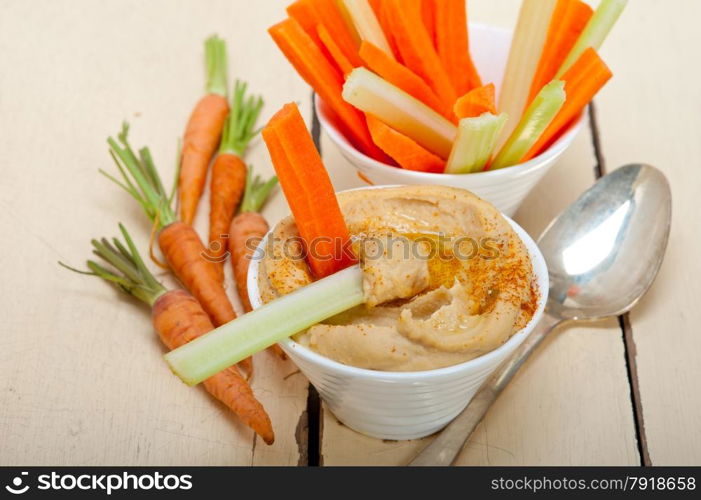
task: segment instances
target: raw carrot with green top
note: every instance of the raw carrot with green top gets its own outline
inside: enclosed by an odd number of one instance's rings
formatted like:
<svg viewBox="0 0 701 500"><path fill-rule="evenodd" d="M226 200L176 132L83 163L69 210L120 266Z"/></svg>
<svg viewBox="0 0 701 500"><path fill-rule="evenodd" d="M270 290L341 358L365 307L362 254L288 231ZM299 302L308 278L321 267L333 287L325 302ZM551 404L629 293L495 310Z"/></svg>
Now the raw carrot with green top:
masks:
<svg viewBox="0 0 701 500"><path fill-rule="evenodd" d="M200 304L192 295L181 289L168 290L159 283L145 265L126 229L120 223L119 227L124 239L124 243L115 237L111 242L104 238L100 240L92 240L93 252L112 267L112 270L90 259L87 263L88 271L81 271L60 263L65 267L73 271L99 277L113 284L121 291L131 295L151 306L153 325L164 345L170 350L180 347L213 330L214 326ZM249 385L234 366L219 372L206 379L203 384L207 391L231 410L248 426L252 429L268 444L272 444L275 438L270 419L262 405L255 397Z"/></svg>
<svg viewBox="0 0 701 500"><path fill-rule="evenodd" d="M553 12L549 25L547 38L532 82L528 103L530 103L543 86L553 79L564 60L578 39L593 13L592 8L586 3L580 0L558 0Z"/></svg>
<svg viewBox="0 0 701 500"><path fill-rule="evenodd" d="M192 224L194 219L199 201L205 186L209 164L216 151L229 109L227 98L226 51L225 42L217 36L213 36L206 40L205 47L207 76L206 95L198 101L188 121L183 138L179 179L180 219L186 224Z"/></svg>
<svg viewBox="0 0 701 500"><path fill-rule="evenodd" d="M243 308L246 313L252 310L247 288L248 270L256 248L269 229L268 223L260 212L270 193L277 183L276 175L266 181L261 180L258 176L254 176L252 167L249 167L246 182L244 197L238 213L231 222L228 242L234 279ZM276 344L271 346L271 350L282 359L286 359L285 352Z"/></svg>
<svg viewBox="0 0 701 500"><path fill-rule="evenodd" d="M565 91L567 98L562 108L558 113L526 155L522 161L526 161L541 153L580 113L612 76L611 71L593 48L587 48L582 54L576 63L561 77L565 83Z"/></svg>
<svg viewBox="0 0 701 500"><path fill-rule="evenodd" d="M223 283L223 263L226 258L226 242L229 226L244 193L247 169L243 158L249 143L257 134L255 125L263 105L263 99L259 96L246 96L247 83L237 81L234 88L229 116L225 124L219 151L212 168L210 188L209 243L209 256L221 272L221 278Z"/></svg>
<svg viewBox="0 0 701 500"><path fill-rule="evenodd" d="M306 245L307 261L314 276L320 278L330 275L353 264L356 260L350 251L350 236L342 214L330 179L296 104L292 103L286 105L273 116L262 132L283 191L289 204L301 237Z"/></svg>
<svg viewBox="0 0 701 500"><path fill-rule="evenodd" d="M486 113L496 114L496 110L495 87L493 83L475 88L470 91L457 100L452 110L459 119L465 118L476 117Z"/></svg>
<svg viewBox="0 0 701 500"><path fill-rule="evenodd" d="M171 206L172 196L166 192L152 159L148 148L140 149L138 155L134 152L128 140L128 125L125 123L117 139L108 138L110 153L121 175L121 180L104 173L133 197L153 224L159 246L171 270L189 292L193 294L206 312L215 326L219 326L236 318L236 313L223 287L220 272L209 256L205 246L197 233L191 225L178 220ZM252 370L252 361L246 360L238 366L250 377Z"/></svg>
<svg viewBox="0 0 701 500"><path fill-rule="evenodd" d="M476 87L482 86L481 79L470 55L467 22L466 4L465 0L434 0L435 6L434 15L435 21L435 45L440 61L450 77L454 88L459 96Z"/></svg>
<svg viewBox="0 0 701 500"><path fill-rule="evenodd" d="M457 94L452 82L435 49L432 41L423 25L421 9L421 0L384 0L391 9L390 24L405 65L415 73L425 80L442 101L446 107L450 107L456 100Z"/></svg>
<svg viewBox="0 0 701 500"><path fill-rule="evenodd" d="M446 163L440 158L427 150L410 138L393 129L374 116L366 115L369 129L375 143L404 169L422 172L437 173L442 173L445 169Z"/></svg>
<svg viewBox="0 0 701 500"><path fill-rule="evenodd" d="M369 42L364 41L361 45L359 55L368 68L386 80L449 119L453 118L450 108L446 108L444 104L422 78L417 75L405 66L389 56L383 51Z"/></svg>

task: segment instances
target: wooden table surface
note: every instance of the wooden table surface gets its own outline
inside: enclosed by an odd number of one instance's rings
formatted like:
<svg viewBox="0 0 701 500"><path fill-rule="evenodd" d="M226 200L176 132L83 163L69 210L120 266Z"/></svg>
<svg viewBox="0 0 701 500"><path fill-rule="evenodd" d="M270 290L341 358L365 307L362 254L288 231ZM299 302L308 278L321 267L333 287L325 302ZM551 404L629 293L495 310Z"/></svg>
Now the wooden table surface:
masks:
<svg viewBox="0 0 701 500"><path fill-rule="evenodd" d="M231 74L244 78L266 98L266 118L285 102L297 101L311 124L310 92L269 39L265 28L282 18L287 0L250 3L242 0L174 1L0 0L0 143L2 174L0 185L0 228L4 234L0 259L0 465L209 465L404 464L430 440L383 442L350 431L318 403L306 380L290 362L282 363L266 353L257 355L254 388L273 418L277 441L268 448L200 389L189 389L172 376L160 359L164 351L153 332L147 310L96 279L71 274L55 264L59 260L78 266L89 256L89 238L116 235L118 220L128 225L145 249L149 226L130 199L96 171L112 168L105 141L128 119L134 145L148 144L167 179L174 171L176 140L203 85L202 40L215 31L229 40ZM701 338L699 334L701 286L701 226L694 204L701 199L701 94L698 88L701 3L694 1L632 0L601 53L616 75L597 99L591 123L523 205L516 218L533 236L595 180L597 174L630 162L647 162L665 171L674 194L674 223L667 256L656 284L628 317L563 329L546 342L497 401L460 456L459 463L484 465L551 464L701 464ZM476 22L513 27L519 0L470 0L470 18ZM322 133L322 152L337 189L361 186L353 170ZM248 158L260 173L273 172L264 145L258 141ZM280 192L264 211L273 222L288 210ZM200 211L196 227L207 229L205 209Z"/></svg>

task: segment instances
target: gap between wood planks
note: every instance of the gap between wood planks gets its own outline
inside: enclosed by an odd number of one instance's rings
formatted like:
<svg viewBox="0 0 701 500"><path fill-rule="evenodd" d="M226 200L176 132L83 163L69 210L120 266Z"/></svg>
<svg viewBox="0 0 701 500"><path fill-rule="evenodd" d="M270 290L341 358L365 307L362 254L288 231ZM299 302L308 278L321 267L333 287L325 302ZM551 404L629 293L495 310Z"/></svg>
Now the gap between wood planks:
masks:
<svg viewBox="0 0 701 500"><path fill-rule="evenodd" d="M647 444L640 394L636 359L637 353L628 313L618 317L623 339L626 361L626 367L631 396L635 425L637 444L641 465L648 466L652 465ZM322 466L321 448L322 432L321 424L322 412L319 395L315 388L309 383L306 415L301 416L300 425L306 427L306 432L301 432L299 437L306 435L306 450L303 442L299 442L301 462L306 458L306 466ZM602 148L595 103L592 102L589 108L589 123L596 162L594 169L596 180L607 173L605 160ZM311 135L318 150L322 154L320 136L321 131L319 121L314 104L314 94L312 93L311 101L312 113Z"/></svg>
<svg viewBox="0 0 701 500"><path fill-rule="evenodd" d="M652 465L648 449L640 393L637 366L637 352L632 330L629 314L627 313L618 317L618 321L622 332L626 361L626 367L632 403L634 418L638 451L641 465L646 466ZM592 144L596 161L594 171L596 179L606 175L607 171L597 119L596 105L593 101L589 107L589 123L592 139Z"/></svg>

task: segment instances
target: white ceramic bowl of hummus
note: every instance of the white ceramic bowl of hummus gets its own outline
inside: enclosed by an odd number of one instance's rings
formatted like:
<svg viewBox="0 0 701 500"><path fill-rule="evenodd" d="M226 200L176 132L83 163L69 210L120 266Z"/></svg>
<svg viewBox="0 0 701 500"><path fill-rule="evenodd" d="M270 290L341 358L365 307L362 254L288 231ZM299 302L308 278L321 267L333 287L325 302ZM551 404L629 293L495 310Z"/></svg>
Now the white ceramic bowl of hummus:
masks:
<svg viewBox="0 0 701 500"><path fill-rule="evenodd" d="M586 112L546 151L529 161L519 165L493 171L465 174L447 174L416 172L385 164L371 158L357 150L340 131L335 125L324 103L315 96L315 107L323 129L344 156L359 172L361 178L367 182L376 185L395 185L430 184L450 186L466 189L489 201L504 214L512 216L529 193L572 143L583 125ZM470 23L470 44L472 56L484 83L493 82L499 90L508 55L512 33L506 29Z"/></svg>
<svg viewBox="0 0 701 500"><path fill-rule="evenodd" d="M285 340L279 344L315 387L334 415L347 426L369 436L384 439L400 440L420 438L438 431L453 419L468 403L479 387L522 342L541 318L549 289L546 265L536 244L523 229L510 219L504 218L525 248L532 267L533 278L538 291L537 304L530 320L504 342L484 353L467 361L439 368L419 371L382 371L351 366L332 359L292 339ZM261 260L253 259L249 268L248 283L249 297L253 308L260 307L264 301L260 281ZM379 188L361 188L352 192L373 191ZM260 243L260 248L266 248L265 240Z"/></svg>

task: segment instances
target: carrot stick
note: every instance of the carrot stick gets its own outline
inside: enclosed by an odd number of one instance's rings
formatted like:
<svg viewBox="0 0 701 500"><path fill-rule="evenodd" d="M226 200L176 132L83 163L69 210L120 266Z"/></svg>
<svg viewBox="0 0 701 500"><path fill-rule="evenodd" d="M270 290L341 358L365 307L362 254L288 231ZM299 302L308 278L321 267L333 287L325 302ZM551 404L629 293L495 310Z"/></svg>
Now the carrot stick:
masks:
<svg viewBox="0 0 701 500"><path fill-rule="evenodd" d="M443 102L446 107L451 107L457 97L456 91L447 72L443 65L423 24L421 12L421 0L385 0L391 9L390 23L398 45L403 61L408 68L425 80Z"/></svg>
<svg viewBox="0 0 701 500"><path fill-rule="evenodd" d="M408 137L393 129L378 119L368 114L366 116L369 129L374 141L379 147L399 164L399 166L408 170L436 173L442 173L445 168L445 162L440 158L427 150Z"/></svg>
<svg viewBox="0 0 701 500"><path fill-rule="evenodd" d="M434 13L435 21L435 43L437 52L441 62L450 77L454 88L458 94L463 94L476 87L480 87L482 82L470 55L468 38L466 4L465 0L436 0Z"/></svg>
<svg viewBox="0 0 701 500"><path fill-rule="evenodd" d="M436 43L436 12L438 5L444 1L442 0L421 0L421 14L424 27L435 47Z"/></svg>
<svg viewBox="0 0 701 500"><path fill-rule="evenodd" d="M359 55L368 68L386 80L425 104L444 116L451 120L453 116L449 108L446 108L443 103L428 85L417 75L408 68L390 57L383 51L369 42L364 41L361 45Z"/></svg>
<svg viewBox="0 0 701 500"><path fill-rule="evenodd" d="M286 10L290 18L294 19L320 48L323 45L319 37L317 27L322 23L316 12L311 0L297 0L289 5Z"/></svg>
<svg viewBox="0 0 701 500"><path fill-rule="evenodd" d="M528 152L523 161L527 161L541 152L552 143L555 138L581 113L584 108L612 76L611 71L593 48L587 48L576 62L562 77L565 82L565 90L567 98L564 105L543 133L539 139Z"/></svg>
<svg viewBox="0 0 701 500"><path fill-rule="evenodd" d="M246 181L246 165L242 159L249 143L256 136L255 125L263 105L262 97L246 96L246 84L237 80L234 90L230 113L225 125L219 152L212 168L210 198L209 256L219 271L223 283L223 263L226 259L226 239L230 223L243 194Z"/></svg>
<svg viewBox="0 0 701 500"><path fill-rule="evenodd" d="M356 42L335 0L310 0L319 19L320 23L324 25L333 36L336 42L343 52L346 57L354 67L360 66L361 62L357 54L359 42Z"/></svg>
<svg viewBox="0 0 701 500"><path fill-rule="evenodd" d="M372 7L375 12L395 59L399 62L403 62L396 38L391 28L389 7L386 0L375 0L370 2Z"/></svg>
<svg viewBox="0 0 701 500"><path fill-rule="evenodd" d="M353 66L342 51L334 39L323 24L319 24L317 27L318 38L322 44L327 50L336 66L341 72L345 76L353 70Z"/></svg>
<svg viewBox="0 0 701 500"><path fill-rule="evenodd" d="M347 267L355 262L355 257L349 254L350 237L329 177L296 105L292 103L286 105L272 117L262 133L286 198L289 204L300 234L306 246L307 260L314 275L319 278L327 276Z"/></svg>
<svg viewBox="0 0 701 500"><path fill-rule="evenodd" d="M63 264L68 269L84 274L94 275L114 284L123 292L130 294L152 307L152 320L154 327L165 346L170 350L182 346L214 329L210 319L195 298L183 290L176 289L168 291L157 281L145 265L126 229L120 223L120 228L126 245L116 238L111 242L106 239L93 240L94 253L110 265L113 269L109 269L94 261L87 261L89 272L79 271ZM247 425L260 435L267 444L272 444L275 438L269 417L260 403L255 397L248 383L242 378L237 369L232 367L224 370L207 379L204 383L206 390L229 408Z"/></svg>
<svg viewBox="0 0 701 500"><path fill-rule="evenodd" d="M593 13L592 8L586 3L580 0L558 0L551 17L546 40L532 83L528 103L530 103L544 85L553 79L591 17Z"/></svg>
<svg viewBox="0 0 701 500"><path fill-rule="evenodd" d="M124 124L122 131L118 136L118 141L108 138L110 152L123 178L123 182L111 177L137 201L159 232L158 237L159 246L170 268L183 285L192 293L207 313L215 326L219 326L236 318L236 314L223 287L220 272L208 256L206 248L199 236L191 225L178 221L170 206L171 198L165 191L147 148L143 148L137 156L133 151L127 139L128 125ZM252 360L247 360L240 366L249 376L252 372Z"/></svg>
<svg viewBox="0 0 701 500"><path fill-rule="evenodd" d="M453 108L454 113L459 119L473 117L477 117L485 113L496 114L495 87L492 82L487 85L475 88L464 95L457 100Z"/></svg>
<svg viewBox="0 0 701 500"><path fill-rule="evenodd" d="M181 157L179 185L180 213L181 220L187 224L193 222L199 200L205 187L208 166L217 148L229 107L226 96L227 91L226 74L226 48L223 40L214 35L207 40L205 45L208 80L206 90L206 95L199 100L191 114L184 133Z"/></svg>
<svg viewBox="0 0 701 500"><path fill-rule="evenodd" d="M385 156L373 143L363 116L358 110L344 101L342 97L343 76L328 60L310 37L306 34L295 20L288 19L271 27L269 33L296 70L330 108L335 116L341 129L353 144L368 155L380 161L384 160Z"/></svg>

